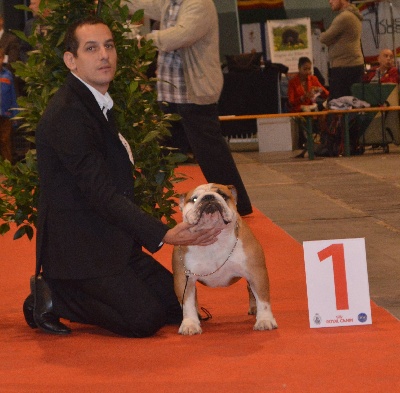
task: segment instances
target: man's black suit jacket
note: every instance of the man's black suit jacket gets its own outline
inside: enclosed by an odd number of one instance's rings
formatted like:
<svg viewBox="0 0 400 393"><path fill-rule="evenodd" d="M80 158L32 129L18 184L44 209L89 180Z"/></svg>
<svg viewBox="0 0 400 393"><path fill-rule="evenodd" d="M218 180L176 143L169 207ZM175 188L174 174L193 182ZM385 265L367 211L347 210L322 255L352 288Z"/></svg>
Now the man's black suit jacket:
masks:
<svg viewBox="0 0 400 393"><path fill-rule="evenodd" d="M140 250L142 246L151 252L157 251L168 227L153 217L145 213L133 202L134 196L132 168L127 153L120 140L112 117L107 121L93 95L87 87L73 75L69 74L64 85L51 100L37 128L36 140L40 185L40 198L38 210L37 253L37 264L43 266L43 271L47 277L55 279L82 279L111 275L119 272L128 264L131 253Z"/></svg>

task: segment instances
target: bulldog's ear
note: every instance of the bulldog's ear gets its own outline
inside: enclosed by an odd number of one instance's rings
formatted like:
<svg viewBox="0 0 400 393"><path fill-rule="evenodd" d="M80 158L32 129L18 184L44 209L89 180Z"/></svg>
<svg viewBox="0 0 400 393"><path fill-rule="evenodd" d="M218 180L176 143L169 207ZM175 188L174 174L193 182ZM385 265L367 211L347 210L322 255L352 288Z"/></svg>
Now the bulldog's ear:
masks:
<svg viewBox="0 0 400 393"><path fill-rule="evenodd" d="M237 203L237 191L235 186L233 185L228 185L227 187L230 191L231 192L233 197L234 197L235 203L236 205Z"/></svg>
<svg viewBox="0 0 400 393"><path fill-rule="evenodd" d="M179 205L180 211L184 211L183 210L185 203L185 201L187 193L183 194L180 194L180 201Z"/></svg>

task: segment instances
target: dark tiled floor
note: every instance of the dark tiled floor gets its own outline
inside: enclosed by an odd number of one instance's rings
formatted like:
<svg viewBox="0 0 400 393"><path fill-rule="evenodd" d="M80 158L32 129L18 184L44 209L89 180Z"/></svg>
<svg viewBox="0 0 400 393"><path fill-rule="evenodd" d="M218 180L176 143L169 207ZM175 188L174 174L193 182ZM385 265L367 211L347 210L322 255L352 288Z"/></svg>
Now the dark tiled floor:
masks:
<svg viewBox="0 0 400 393"><path fill-rule="evenodd" d="M400 148L391 144L389 154L383 154L381 150L368 149L360 156L329 158L318 158L313 160L294 158L296 152L282 152L260 153L256 151L243 152L237 151L233 153L253 204L255 206L299 242L311 240L353 238L366 238L367 258L371 298L378 304L400 319Z"/></svg>

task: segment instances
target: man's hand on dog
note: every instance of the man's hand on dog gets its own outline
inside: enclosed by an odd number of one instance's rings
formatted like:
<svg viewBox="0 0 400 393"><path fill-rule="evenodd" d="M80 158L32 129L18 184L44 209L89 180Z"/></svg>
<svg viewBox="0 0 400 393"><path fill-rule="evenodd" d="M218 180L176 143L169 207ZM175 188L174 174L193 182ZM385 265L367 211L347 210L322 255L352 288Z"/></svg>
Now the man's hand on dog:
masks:
<svg viewBox="0 0 400 393"><path fill-rule="evenodd" d="M175 245L195 245L206 246L215 243L217 240L217 238L221 231L221 228L215 227L217 228L204 229L197 231L193 231L194 225L184 222L178 224L167 232L163 240L164 243Z"/></svg>

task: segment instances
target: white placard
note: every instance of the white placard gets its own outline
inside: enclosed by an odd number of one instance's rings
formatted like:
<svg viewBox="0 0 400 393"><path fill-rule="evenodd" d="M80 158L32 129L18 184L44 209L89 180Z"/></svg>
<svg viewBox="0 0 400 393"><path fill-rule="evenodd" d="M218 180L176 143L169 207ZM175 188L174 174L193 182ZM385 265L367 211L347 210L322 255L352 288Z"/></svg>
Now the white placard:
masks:
<svg viewBox="0 0 400 393"><path fill-rule="evenodd" d="M303 243L307 288L310 327L314 328L356 325L366 325L372 323L369 290L365 245L365 239L361 238L345 239L309 241Z"/></svg>
<svg viewBox="0 0 400 393"><path fill-rule="evenodd" d="M288 67L290 73L298 72L298 59L305 56L313 60L313 56L311 30L311 23L310 18L298 18L300 19L268 20L266 23L266 28L271 59L272 63L281 63Z"/></svg>
<svg viewBox="0 0 400 393"><path fill-rule="evenodd" d="M243 53L259 52L263 52L261 34L261 27L259 23L254 23L252 24L242 24L241 27L242 31L243 49Z"/></svg>

